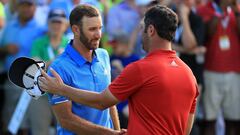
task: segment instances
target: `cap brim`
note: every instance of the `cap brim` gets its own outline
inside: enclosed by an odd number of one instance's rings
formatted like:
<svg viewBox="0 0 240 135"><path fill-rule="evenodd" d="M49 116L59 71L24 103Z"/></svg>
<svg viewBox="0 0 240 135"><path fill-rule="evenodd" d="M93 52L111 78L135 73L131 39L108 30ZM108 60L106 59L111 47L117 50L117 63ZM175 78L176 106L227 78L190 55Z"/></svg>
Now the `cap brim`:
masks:
<svg viewBox="0 0 240 135"><path fill-rule="evenodd" d="M64 22L68 21L64 18L62 17L51 17L53 18L49 18L48 21L50 22L55 21Z"/></svg>
<svg viewBox="0 0 240 135"><path fill-rule="evenodd" d="M19 57L21 58L17 58L12 64L9 70L8 76L9 76L10 81L11 81L16 85L20 87L25 88L24 84L23 83L22 78L27 68L31 65L37 63L34 60L26 57Z"/></svg>

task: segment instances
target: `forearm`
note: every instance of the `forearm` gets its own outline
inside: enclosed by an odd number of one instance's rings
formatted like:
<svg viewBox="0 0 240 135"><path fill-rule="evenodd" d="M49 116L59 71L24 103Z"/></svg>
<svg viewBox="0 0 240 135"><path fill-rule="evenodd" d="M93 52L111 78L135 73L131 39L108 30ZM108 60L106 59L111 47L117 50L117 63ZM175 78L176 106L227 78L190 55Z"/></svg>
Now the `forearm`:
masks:
<svg viewBox="0 0 240 135"><path fill-rule="evenodd" d="M186 48L185 48L182 46L181 46L178 44L173 43L172 46L173 50L174 50L180 53L186 53L187 52Z"/></svg>
<svg viewBox="0 0 240 135"><path fill-rule="evenodd" d="M121 129L120 126L119 118L118 113L116 106L112 106L111 108L110 106L110 113L113 123L113 124L115 130L120 130Z"/></svg>
<svg viewBox="0 0 240 135"><path fill-rule="evenodd" d="M97 125L90 122L75 115L72 115L71 118L63 118L59 120L60 123L62 127L71 131L79 135L108 135L112 134L113 130L108 128Z"/></svg>
<svg viewBox="0 0 240 135"><path fill-rule="evenodd" d="M189 135L191 131L194 121L194 116L196 115L192 114L189 114L187 126L186 130L185 135Z"/></svg>
<svg viewBox="0 0 240 135"><path fill-rule="evenodd" d="M79 89L75 88L72 87L67 85L63 85L61 92L58 94L65 96L78 103L92 107L98 109L103 110L111 106L113 105L108 105L103 102L103 98L100 93L93 92Z"/></svg>
<svg viewBox="0 0 240 135"><path fill-rule="evenodd" d="M188 21L188 17L183 17L182 20L183 29L182 38L182 42L184 47L188 49L191 49L197 46L196 38L195 37L191 29L189 19Z"/></svg>

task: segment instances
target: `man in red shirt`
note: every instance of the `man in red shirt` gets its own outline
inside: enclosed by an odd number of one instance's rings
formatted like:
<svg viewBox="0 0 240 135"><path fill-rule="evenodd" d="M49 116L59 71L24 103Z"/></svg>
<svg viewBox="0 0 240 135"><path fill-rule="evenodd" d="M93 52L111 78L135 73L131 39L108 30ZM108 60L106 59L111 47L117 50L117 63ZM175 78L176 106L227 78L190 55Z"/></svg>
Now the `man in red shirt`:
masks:
<svg viewBox="0 0 240 135"><path fill-rule="evenodd" d="M182 135L189 134L193 123L196 101L198 93L196 80L191 71L184 62L179 59L171 48L171 42L174 37L178 22L177 15L170 9L164 6L157 5L151 8L146 12L143 25L143 48L148 54L145 58L131 64L125 68L118 78L114 80L110 86L103 93L95 93L77 89L64 84L58 74L54 70L50 70L56 78L51 78L44 72L42 72L43 76L39 80L39 84L41 88L49 92L64 95L77 102L100 109L104 109L126 99L129 99L129 111L130 109L128 132L129 135L147 135L151 134L160 135Z"/></svg>
<svg viewBox="0 0 240 135"><path fill-rule="evenodd" d="M240 59L240 10L238 9L237 0L213 0L198 9L198 12L202 17L206 24L207 28L207 37L205 45L207 49L205 57L204 77L205 85L205 90L203 93L203 105L205 113L205 117L206 121L205 126L204 135L215 135L216 133L215 126L216 120L220 111L222 111L225 123L226 130L226 135L240 135L240 107L239 103L240 99Z"/></svg>

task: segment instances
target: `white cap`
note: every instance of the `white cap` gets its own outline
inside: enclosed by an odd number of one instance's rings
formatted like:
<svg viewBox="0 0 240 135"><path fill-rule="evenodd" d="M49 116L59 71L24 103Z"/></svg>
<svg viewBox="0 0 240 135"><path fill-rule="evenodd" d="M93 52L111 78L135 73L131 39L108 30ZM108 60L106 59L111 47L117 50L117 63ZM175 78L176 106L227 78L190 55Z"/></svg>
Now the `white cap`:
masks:
<svg viewBox="0 0 240 135"><path fill-rule="evenodd" d="M45 93L45 92L40 89L38 85L38 79L40 75L41 77L41 69L43 69L43 71L45 67L45 63L42 61L36 61L30 58L24 57L20 57L16 59L12 64L9 71L9 79L16 85L25 89L26 89L27 93L35 99L37 99Z"/></svg>

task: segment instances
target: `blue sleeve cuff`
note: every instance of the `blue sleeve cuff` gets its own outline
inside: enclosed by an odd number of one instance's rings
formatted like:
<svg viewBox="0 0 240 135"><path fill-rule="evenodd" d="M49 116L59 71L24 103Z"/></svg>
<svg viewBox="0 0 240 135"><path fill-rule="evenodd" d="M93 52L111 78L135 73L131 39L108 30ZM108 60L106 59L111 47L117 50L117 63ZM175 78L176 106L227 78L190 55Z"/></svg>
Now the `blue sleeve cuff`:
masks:
<svg viewBox="0 0 240 135"><path fill-rule="evenodd" d="M70 100L66 98L66 97L58 95L48 93L48 99L50 104L53 105L59 104L62 103L67 102Z"/></svg>

